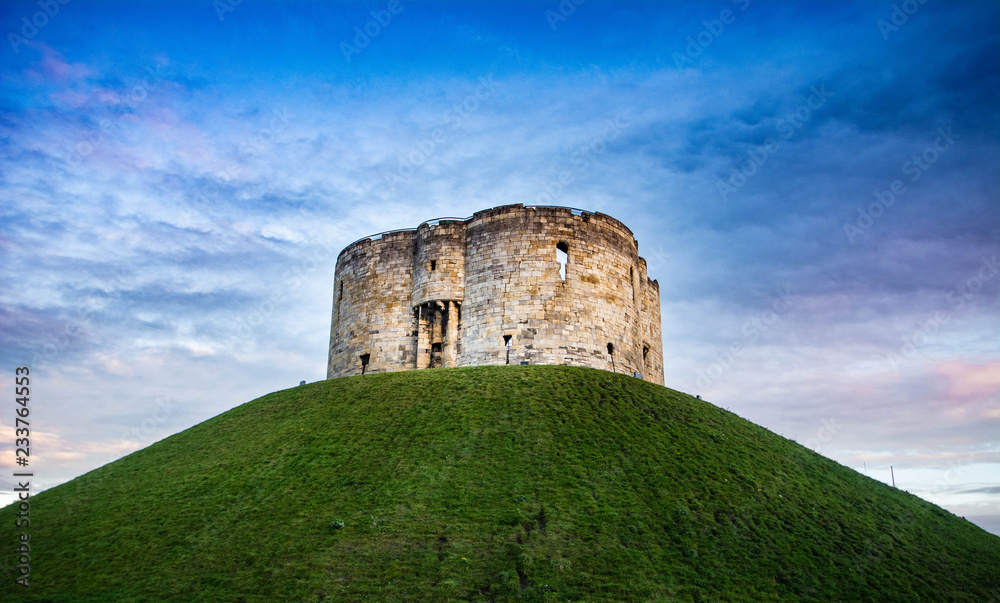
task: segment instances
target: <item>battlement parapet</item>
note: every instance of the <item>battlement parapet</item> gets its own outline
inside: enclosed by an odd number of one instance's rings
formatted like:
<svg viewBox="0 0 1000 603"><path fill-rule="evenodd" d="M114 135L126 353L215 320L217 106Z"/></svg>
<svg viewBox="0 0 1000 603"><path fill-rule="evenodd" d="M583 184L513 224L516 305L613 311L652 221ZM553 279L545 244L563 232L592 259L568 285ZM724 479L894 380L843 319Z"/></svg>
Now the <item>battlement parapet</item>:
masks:
<svg viewBox="0 0 1000 603"><path fill-rule="evenodd" d="M337 258L327 378L373 372L387 372L422 368L501 364L570 364L641 375L644 379L663 384L663 375L658 283L647 276L645 260L638 255L638 244L629 228L609 215L572 208L513 204L486 209L468 218L441 218L422 222L417 228L389 231L354 241Z"/></svg>

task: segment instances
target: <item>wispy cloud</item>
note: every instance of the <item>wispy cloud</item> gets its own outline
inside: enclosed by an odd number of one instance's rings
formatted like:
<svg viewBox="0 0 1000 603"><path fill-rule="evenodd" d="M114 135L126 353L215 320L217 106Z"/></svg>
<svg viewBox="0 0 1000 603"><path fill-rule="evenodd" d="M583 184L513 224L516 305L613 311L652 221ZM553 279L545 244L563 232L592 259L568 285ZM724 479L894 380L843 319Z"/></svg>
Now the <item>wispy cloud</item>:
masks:
<svg viewBox="0 0 1000 603"><path fill-rule="evenodd" d="M723 8L642 3L584 4L552 30L541 5L412 4L348 63L338 45L371 11L360 5L242 3L220 22L209 4L181 3L61 9L60 17L4 60L0 101L0 254L0 305L4 366L37 363L49 397L50 474L53 485L108 459L103 455L140 446L267 391L324 376L334 257L344 245L364 235L508 203L554 203L607 212L631 226L661 288L667 385L693 392L846 463L909 463L931 497L1000 509L998 493L970 481L1000 467L995 457L1000 360L995 341L1000 280L980 273L997 251L1000 128L996 31L1000 10L991 2L927 4L887 40L877 26L885 7L866 4L787 6L736 2L735 16L690 63L674 60ZM164 395L177 402L169 416L124 444L121 435L149 418ZM697 380L735 341L742 349L706 389ZM960 499L933 487L952 462L980 468L947 482ZM0 20L6 32L38 6L15 1ZM764 314L787 288L791 307L773 322ZM950 144L937 143L943 129L954 134Z"/></svg>

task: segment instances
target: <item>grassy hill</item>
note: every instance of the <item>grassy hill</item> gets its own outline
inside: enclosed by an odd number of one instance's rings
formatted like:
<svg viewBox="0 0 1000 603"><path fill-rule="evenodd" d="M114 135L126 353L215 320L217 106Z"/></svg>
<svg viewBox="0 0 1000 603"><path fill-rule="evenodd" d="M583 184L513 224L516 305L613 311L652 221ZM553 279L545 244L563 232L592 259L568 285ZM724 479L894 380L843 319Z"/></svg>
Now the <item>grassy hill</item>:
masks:
<svg viewBox="0 0 1000 603"><path fill-rule="evenodd" d="M868 478L704 401L626 376L573 367L513 366L431 370L362 376L317 383L266 395L31 499L31 590L14 586L15 507L0 509L0 599L8 601L435 601L900 600L984 601L1000 595L1000 539L932 504Z"/></svg>

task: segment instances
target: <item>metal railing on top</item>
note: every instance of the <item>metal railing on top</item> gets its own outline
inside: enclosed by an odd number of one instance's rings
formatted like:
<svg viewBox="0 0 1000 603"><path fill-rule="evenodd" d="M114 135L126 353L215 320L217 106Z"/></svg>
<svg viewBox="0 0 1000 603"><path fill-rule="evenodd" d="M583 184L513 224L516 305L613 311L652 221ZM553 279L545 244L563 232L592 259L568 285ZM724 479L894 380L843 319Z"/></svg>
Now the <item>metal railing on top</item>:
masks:
<svg viewBox="0 0 1000 603"><path fill-rule="evenodd" d="M424 225L434 226L443 221L468 221L475 216L463 217L444 217L431 219L420 223L416 228L394 229L359 238L343 248L346 249L362 241L369 240L378 241L385 235L404 232L414 232ZM560 209L566 209L571 211L572 215L579 216L586 214L596 214L597 212L566 206L548 205L521 205L526 209L547 208Z"/></svg>

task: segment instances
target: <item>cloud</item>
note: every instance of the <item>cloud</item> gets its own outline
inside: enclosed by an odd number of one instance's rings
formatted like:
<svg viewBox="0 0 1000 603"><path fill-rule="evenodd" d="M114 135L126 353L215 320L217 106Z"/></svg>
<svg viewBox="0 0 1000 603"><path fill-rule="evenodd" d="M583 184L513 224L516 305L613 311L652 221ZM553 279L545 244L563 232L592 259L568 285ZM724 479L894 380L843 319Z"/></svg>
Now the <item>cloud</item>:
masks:
<svg viewBox="0 0 1000 603"><path fill-rule="evenodd" d="M169 395L178 406L133 444L143 445L268 391L324 376L335 253L358 237L509 203L550 203L603 211L630 225L661 289L667 383L710 400L846 463L901 462L942 470L951 464L995 463L999 360L994 339L999 278L967 286L997 248L997 104L996 27L1000 9L987 2L958 5L928 3L886 42L875 25L887 6L752 4L688 66L679 70L672 59L718 10L695 6L585 4L554 32L537 9L454 4L434 14L410 8L354 62L345 63L336 45L366 11L276 4L241 5L228 23L206 25L203 5L95 7L66 30L52 26L4 72L7 93L0 101L0 254L0 325L9 344L0 352L8 367L37 357L48 385L54 450L65 479L94 466L156 412L156 400ZM898 178L907 188L853 240L844 234ZM911 182L903 165L932 148L941 127L961 135ZM745 183L723 196L718 185L748 165ZM698 387L699 371L728 363L708 389ZM792 306L773 321L766 314L784 290ZM824 419L841 427L831 439L819 441ZM815 86L831 92L822 104L808 105ZM926 324L943 312L947 319L928 333ZM743 351L726 359L733 342Z"/></svg>
<svg viewBox="0 0 1000 603"><path fill-rule="evenodd" d="M34 80L56 83L64 85L77 83L88 78L94 74L91 68L84 64L67 62L61 53L42 42L28 41L24 45L36 52L37 60L31 64L25 75Z"/></svg>
<svg viewBox="0 0 1000 603"><path fill-rule="evenodd" d="M975 488L959 490L958 493L975 493L996 494L1000 494L1000 486L987 486L983 487Z"/></svg>
<svg viewBox="0 0 1000 603"><path fill-rule="evenodd" d="M939 380L939 396L956 404L966 404L972 402L990 404L992 408L984 410L983 418L1000 418L996 411L1000 406L1000 360L982 364L974 364L958 361L939 363L933 369Z"/></svg>

